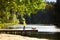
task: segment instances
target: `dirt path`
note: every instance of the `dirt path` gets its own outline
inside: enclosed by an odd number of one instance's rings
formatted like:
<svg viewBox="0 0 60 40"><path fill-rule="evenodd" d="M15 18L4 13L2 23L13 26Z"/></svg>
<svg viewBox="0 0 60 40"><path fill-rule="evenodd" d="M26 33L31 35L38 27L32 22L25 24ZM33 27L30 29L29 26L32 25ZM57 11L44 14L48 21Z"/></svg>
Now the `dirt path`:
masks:
<svg viewBox="0 0 60 40"><path fill-rule="evenodd" d="M21 36L17 35L5 34L0 34L0 40L47 40L49 39L44 39L34 38Z"/></svg>

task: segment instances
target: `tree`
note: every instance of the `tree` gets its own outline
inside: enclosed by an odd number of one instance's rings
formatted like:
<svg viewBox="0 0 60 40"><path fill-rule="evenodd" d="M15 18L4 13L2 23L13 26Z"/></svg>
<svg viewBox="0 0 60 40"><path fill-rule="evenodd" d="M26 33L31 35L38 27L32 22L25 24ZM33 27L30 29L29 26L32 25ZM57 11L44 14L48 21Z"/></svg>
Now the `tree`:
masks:
<svg viewBox="0 0 60 40"><path fill-rule="evenodd" d="M58 0L57 1L54 6L55 16L54 17L55 21L54 19L54 23L59 29L60 27L60 17L59 19L60 15L60 1Z"/></svg>
<svg viewBox="0 0 60 40"><path fill-rule="evenodd" d="M19 1L20 0L17 1L18 7L18 11L20 14L23 20L24 16L25 14L26 16L26 14L30 16L32 12L32 14L38 13L37 12L38 10L43 9L45 8L46 4L44 0L21 0Z"/></svg>
<svg viewBox="0 0 60 40"><path fill-rule="evenodd" d="M31 13L33 13L33 14L37 12L38 10L43 9L45 8L46 4L44 0L0 0L0 23L3 23L1 24L6 23L15 23L13 24L18 23L17 15L15 14L21 15L22 21L24 18L25 13L26 14L30 16Z"/></svg>
<svg viewBox="0 0 60 40"><path fill-rule="evenodd" d="M16 0L0 0L0 25L2 27L1 25L4 25L3 28L6 24L6 27L9 23L13 23L14 24L18 22L18 18L17 20L16 15L17 7Z"/></svg>

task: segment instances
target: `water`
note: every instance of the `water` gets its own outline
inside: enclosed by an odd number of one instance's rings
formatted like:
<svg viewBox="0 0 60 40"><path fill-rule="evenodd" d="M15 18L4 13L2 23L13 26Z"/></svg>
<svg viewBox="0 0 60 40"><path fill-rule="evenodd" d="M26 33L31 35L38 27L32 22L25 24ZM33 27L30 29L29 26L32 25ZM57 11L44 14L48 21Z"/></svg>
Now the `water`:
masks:
<svg viewBox="0 0 60 40"><path fill-rule="evenodd" d="M38 33L33 33L30 35L26 35L29 36L34 37L41 38L45 38L49 40L60 40L60 29L59 28L55 28L57 27L53 25L27 25L25 28L25 30L34 30L31 28L36 28L38 31ZM24 30L23 29L23 25L15 25L10 27L12 27L12 29ZM34 36L32 36L32 35L33 35Z"/></svg>
<svg viewBox="0 0 60 40"><path fill-rule="evenodd" d="M25 28L25 30L34 30L31 28L37 28L35 29L39 31L37 32L60 32L60 29L56 28L56 26L52 25L26 25ZM13 29L18 29L23 30L23 25L15 25L13 26L9 26Z"/></svg>

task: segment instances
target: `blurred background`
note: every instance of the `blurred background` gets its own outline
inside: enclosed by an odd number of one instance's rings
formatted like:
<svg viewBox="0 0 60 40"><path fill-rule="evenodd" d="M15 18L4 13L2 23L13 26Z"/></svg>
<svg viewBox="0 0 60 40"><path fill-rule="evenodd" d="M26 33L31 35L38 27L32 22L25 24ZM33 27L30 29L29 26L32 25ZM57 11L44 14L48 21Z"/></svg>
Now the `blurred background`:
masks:
<svg viewBox="0 0 60 40"><path fill-rule="evenodd" d="M29 30L30 29L31 31L31 27L33 29L38 29L39 32L35 34L33 33L30 35L30 33L28 33L25 35L33 37L31 36L32 34L34 38L35 37L42 38L46 38L52 40L59 40L60 36L60 30L59 32L60 28L60 1L58 0L0 0L0 29L18 29L20 30L21 28L24 29L28 29ZM15 33L20 34L18 32ZM11 34L13 34L12 32ZM8 27L9 27L10 28L8 28ZM1 33L1 30L0 31ZM39 37L39 35L40 35L40 36ZM43 36L42 37L42 35L43 35Z"/></svg>

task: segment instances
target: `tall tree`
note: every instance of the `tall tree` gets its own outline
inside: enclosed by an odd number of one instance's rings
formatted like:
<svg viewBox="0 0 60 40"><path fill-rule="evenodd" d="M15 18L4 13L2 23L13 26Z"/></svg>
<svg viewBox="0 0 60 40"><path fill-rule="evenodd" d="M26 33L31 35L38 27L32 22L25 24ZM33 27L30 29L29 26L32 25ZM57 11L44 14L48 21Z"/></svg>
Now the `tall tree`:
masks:
<svg viewBox="0 0 60 40"><path fill-rule="evenodd" d="M43 9L45 8L46 4L44 0L17 0L20 2L17 2L18 6L18 11L23 19L24 19L24 15L29 15L30 16L32 12L33 14L37 13L38 10Z"/></svg>
<svg viewBox="0 0 60 40"><path fill-rule="evenodd" d="M0 0L0 23L18 23L18 20L16 14L21 15L21 17L24 21L24 15L26 14L30 16L31 13L33 13L33 14L37 12L38 10L43 9L45 8L46 4L44 0Z"/></svg>

